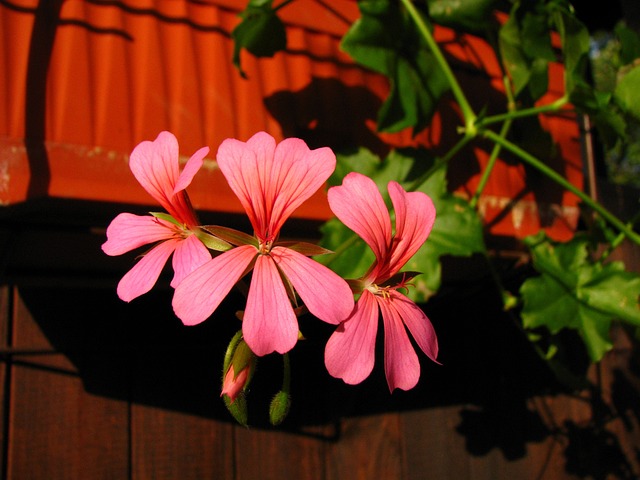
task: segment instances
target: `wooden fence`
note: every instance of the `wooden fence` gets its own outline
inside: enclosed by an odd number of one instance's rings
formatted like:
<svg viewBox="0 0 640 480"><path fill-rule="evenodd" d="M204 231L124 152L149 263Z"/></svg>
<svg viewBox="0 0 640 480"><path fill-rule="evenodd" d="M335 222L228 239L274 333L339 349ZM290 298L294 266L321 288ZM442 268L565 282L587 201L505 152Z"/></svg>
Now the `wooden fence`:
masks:
<svg viewBox="0 0 640 480"><path fill-rule="evenodd" d="M511 479L638 478L640 449L640 386L637 351L623 329L616 329L616 349L590 377L599 381L603 395L571 394L560 388L507 315L501 312L491 288L478 288L471 261L464 264L465 280L455 279L426 308L440 337L442 366L424 362L422 379L414 391L389 393L379 363L368 381L351 388L325 374L321 352L331 329L308 318L301 324L309 338L293 350L293 406L290 416L279 429L265 424L267 402L281 378L279 357L267 357L259 366L250 394L251 428L234 425L218 397L221 359L225 345L238 325L233 318L234 298L230 298L215 317L196 327L185 327L170 312L171 291L161 289L126 305L115 296L115 282L131 259L104 258L99 248L104 233L80 225L77 211L73 227L46 226L46 221L4 221L2 231L4 279L0 292L0 382L1 386L0 472L5 479L187 479Z"/></svg>

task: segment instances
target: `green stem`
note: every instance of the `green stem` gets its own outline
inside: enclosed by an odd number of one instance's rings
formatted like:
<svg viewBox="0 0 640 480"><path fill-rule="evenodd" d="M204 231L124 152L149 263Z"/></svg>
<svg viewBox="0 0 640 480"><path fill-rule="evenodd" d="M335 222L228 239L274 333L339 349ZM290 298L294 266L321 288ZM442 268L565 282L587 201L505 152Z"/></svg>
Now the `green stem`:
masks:
<svg viewBox="0 0 640 480"><path fill-rule="evenodd" d="M476 133L475 125L476 117L462 89L437 43L433 37L428 27L419 13L414 6L411 0L401 0L426 42L430 50L443 72L446 78L456 100L459 105L464 118L465 126L465 134L473 137Z"/></svg>
<svg viewBox="0 0 640 480"><path fill-rule="evenodd" d="M291 373L289 354L285 353L283 356L283 378L282 391L289 395L290 395Z"/></svg>
<svg viewBox="0 0 640 480"><path fill-rule="evenodd" d="M604 262L615 249L623 242L626 237L625 233L619 233L613 240L607 248L600 257L599 261L600 263ZM637 212L631 220L627 224L628 228L632 229L634 224L640 219L640 212Z"/></svg>
<svg viewBox="0 0 640 480"><path fill-rule="evenodd" d="M479 200L479 198L487 184L488 180L497 161L501 149L501 145L495 144L490 156L488 163L483 172L475 193L470 202L470 206L475 209ZM515 102L509 78L505 75L503 78L503 84L505 89L505 93L509 104L507 105L509 113L515 112ZM511 126L512 120L511 118L507 118L501 128L500 135L502 138L506 138Z"/></svg>
<svg viewBox="0 0 640 480"><path fill-rule="evenodd" d="M475 209L479 200L479 198L485 188L491 173L496 163L502 147L496 143L493 148L487 164L474 194L470 201L470 206ZM506 138L512 122L511 120L507 120L503 124L499 134L501 138Z"/></svg>
<svg viewBox="0 0 640 480"><path fill-rule="evenodd" d="M604 219L625 235L636 244L640 245L640 235L634 232L632 228L628 226L614 215L607 210L599 203L595 201L556 172L543 163L535 157L511 142L490 130L484 130L482 133L485 137L493 141L512 153L516 155L524 161L564 188L577 196L588 206L597 213Z"/></svg>
<svg viewBox="0 0 640 480"><path fill-rule="evenodd" d="M491 124L503 122L507 120L513 120L519 118L532 116L544 113L555 112L559 110L568 103L568 96L563 96L550 104L519 110L510 111L505 113L484 117L478 120L477 124L478 128L487 126Z"/></svg>

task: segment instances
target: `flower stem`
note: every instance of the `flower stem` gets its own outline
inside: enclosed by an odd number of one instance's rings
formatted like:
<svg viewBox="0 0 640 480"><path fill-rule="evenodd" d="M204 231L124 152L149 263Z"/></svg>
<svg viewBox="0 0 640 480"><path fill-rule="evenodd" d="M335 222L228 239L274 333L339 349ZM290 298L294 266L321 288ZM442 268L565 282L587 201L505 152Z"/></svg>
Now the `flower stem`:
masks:
<svg viewBox="0 0 640 480"><path fill-rule="evenodd" d="M602 264L611 254L624 240L627 236L622 232L621 232L611 241L609 245L601 255L599 261ZM634 224L640 219L640 210L634 216L626 225L632 230Z"/></svg>
<svg viewBox="0 0 640 480"><path fill-rule="evenodd" d="M530 108L518 110L514 110L500 114L485 117L478 120L477 124L478 128L487 126L491 124L503 122L507 120L513 120L519 118L528 117L544 113L555 112L559 110L568 103L568 98L566 95L549 104L548 104Z"/></svg>
<svg viewBox="0 0 640 480"><path fill-rule="evenodd" d="M483 172L481 178L474 194L470 201L470 206L475 209L479 200L479 198L485 188L491 173L497 161L501 148L500 144L495 144L486 167ZM508 108L510 114L515 111L515 100L512 93L510 81L508 77L504 75L503 80L505 91L508 101ZM499 134L502 138L506 138L512 123L512 118L507 116L502 126Z"/></svg>
<svg viewBox="0 0 640 480"><path fill-rule="evenodd" d="M459 105L464 118L465 125L464 134L472 137L476 135L476 127L475 129L476 116L467 100L465 95L442 52L421 15L419 13L414 6L411 0L400 0L413 20L443 72L454 96Z"/></svg>
<svg viewBox="0 0 640 480"><path fill-rule="evenodd" d="M597 213L604 219L625 235L636 244L640 245L640 235L610 212L601 204L595 201L589 196L576 187L563 177L535 157L511 142L490 130L483 130L482 135L500 145L507 150L516 155L521 159L567 190L574 194L588 206Z"/></svg>

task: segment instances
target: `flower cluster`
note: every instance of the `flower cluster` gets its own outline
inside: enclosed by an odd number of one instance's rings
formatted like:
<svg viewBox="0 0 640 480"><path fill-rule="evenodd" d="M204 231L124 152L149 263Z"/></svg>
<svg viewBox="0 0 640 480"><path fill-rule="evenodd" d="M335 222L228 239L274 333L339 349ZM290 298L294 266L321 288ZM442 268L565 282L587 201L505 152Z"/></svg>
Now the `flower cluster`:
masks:
<svg viewBox="0 0 640 480"><path fill-rule="evenodd" d="M246 277L250 278L240 333L234 344L242 347L236 352L229 350L224 372L222 392L231 404L241 395L249 380L248 369L259 357L275 352L285 354L295 346L299 337L298 316L306 311L322 321L338 326L326 345L325 364L330 374L350 384L361 383L372 372L379 311L384 325L384 363L389 390L415 387L420 374L420 364L407 334L407 328L420 349L435 362L437 354L437 341L434 329L423 311L402 293L415 273L399 271L427 239L435 219L435 210L429 196L418 192L407 192L396 182L389 182L388 189L395 214L395 230L383 198L372 180L358 173L347 174L342 185L328 189L328 200L333 213L368 244L375 254L375 261L362 278L347 281L311 257L330 252L315 244L283 241L279 237L283 225L296 209L322 187L335 169L336 157L329 148L310 149L301 139L289 138L278 143L267 133L259 132L245 142L228 138L219 147L216 158L220 170L244 208L253 229L252 235L222 226L201 226L186 191L209 151L207 147L197 150L180 172L178 142L173 134L162 131L155 140L141 142L130 155L130 168L141 185L166 211L145 216L121 213L109 225L103 251L109 255L119 255L146 245L153 245L119 282L117 292L121 300L130 301L152 289L171 254L174 275L171 285L175 290L172 303L175 314L187 325L195 325L209 318L234 286Z"/></svg>

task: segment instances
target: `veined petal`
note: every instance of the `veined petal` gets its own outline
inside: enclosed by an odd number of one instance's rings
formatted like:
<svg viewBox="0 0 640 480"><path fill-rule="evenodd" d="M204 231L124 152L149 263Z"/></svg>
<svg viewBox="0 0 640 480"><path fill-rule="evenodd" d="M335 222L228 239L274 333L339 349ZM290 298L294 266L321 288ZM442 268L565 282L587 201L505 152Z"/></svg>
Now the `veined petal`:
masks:
<svg viewBox="0 0 640 480"><path fill-rule="evenodd" d="M437 363L438 347L437 336L432 324L426 315L415 303L405 296L397 291L391 290L389 293L393 304L416 342L422 351L433 361Z"/></svg>
<svg viewBox="0 0 640 480"><path fill-rule="evenodd" d="M298 339L298 322L292 307L276 265L271 257L267 255L258 255L254 267L245 311L242 324L243 337L249 347L256 355L261 356L274 352L285 353L292 349Z"/></svg>
<svg viewBox="0 0 640 480"><path fill-rule="evenodd" d="M396 182L391 181L388 185L388 190L394 207L396 220L396 227L389 266L389 276L393 275L399 271L424 243L431 232L436 216L435 208L430 197L422 192L407 192Z"/></svg>
<svg viewBox="0 0 640 480"><path fill-rule="evenodd" d="M195 325L205 320L212 314L243 274L257 254L257 249L252 246L240 246L224 252L203 264L191 273L179 283L175 290L172 303L175 314L187 325Z"/></svg>
<svg viewBox="0 0 640 480"><path fill-rule="evenodd" d="M303 140L296 138L287 138L277 145L271 170L266 177L261 180L265 186L267 209L271 211L270 220L268 228L270 232L279 232L284 222L301 204L312 196L326 181L334 170L336 163L336 158L332 150L326 147L310 150Z"/></svg>
<svg viewBox="0 0 640 480"><path fill-rule="evenodd" d="M416 385L420 376L420 366L418 358L410 341L400 314L393 301L380 297L376 297L382 313L384 328L384 360L386 379L391 393L396 387L407 391Z"/></svg>
<svg viewBox="0 0 640 480"><path fill-rule="evenodd" d="M102 246L102 250L108 255L114 256L122 254L147 244L169 239L174 237L176 233L176 227L169 222L150 216L140 216L129 213L120 213L109 225L106 232L107 240Z"/></svg>
<svg viewBox="0 0 640 480"><path fill-rule="evenodd" d="M192 155L185 165L185 166L179 176L174 188L173 193L175 194L180 191L183 190L189 186L195 175L203 165L204 159L209 152L209 147L202 147Z"/></svg>
<svg viewBox="0 0 640 480"><path fill-rule="evenodd" d="M330 188L328 192L328 199L331 209L338 219L362 238L371 248L379 262L385 258L391 242L391 223L388 210L376 185L369 177L353 172L344 177L342 185Z"/></svg>
<svg viewBox="0 0 640 480"><path fill-rule="evenodd" d="M294 138L286 139L276 146L275 139L265 132L258 132L245 143L232 139L227 139L220 146L217 156L218 163L229 184L240 200L248 215L256 233L263 240L273 240L277 235L284 222L292 212L319 189L335 168L335 156L329 148L310 150L302 140Z"/></svg>
<svg viewBox="0 0 640 480"><path fill-rule="evenodd" d="M188 236L177 245L173 257L172 263L174 271L174 276L171 283L171 287L176 288L179 283L189 274L202 265L211 259L211 255L208 249L194 234Z"/></svg>
<svg viewBox="0 0 640 480"><path fill-rule="evenodd" d="M350 315L354 305L353 294L347 282L330 269L307 257L288 248L277 246L272 249L271 254L275 262L296 290L311 314L328 323L337 324L344 320Z"/></svg>
<svg viewBox="0 0 640 480"><path fill-rule="evenodd" d="M124 301L128 302L141 295L148 292L155 284L167 260L174 250L179 241L177 238L160 243L143 256L123 277L118 284L117 291L118 296Z"/></svg>
<svg viewBox="0 0 640 480"><path fill-rule="evenodd" d="M225 139L219 147L216 158L220 169L243 206L255 231L260 232L265 232L268 224L264 187L260 179L269 173L276 146L275 139L266 133L258 132L245 143L235 139Z"/></svg>
<svg viewBox="0 0 640 480"><path fill-rule="evenodd" d="M325 350L325 364L328 371L334 378L341 378L346 384L358 384L369 376L373 368L375 360L375 344L379 315L377 302L373 294L365 289L356 304L351 316L340 324L327 343Z"/></svg>
<svg viewBox="0 0 640 480"><path fill-rule="evenodd" d="M171 212L171 200L179 175L179 149L177 139L171 132L162 131L154 141L144 141L137 145L131 153L129 165L132 172L143 188L167 210Z"/></svg>

